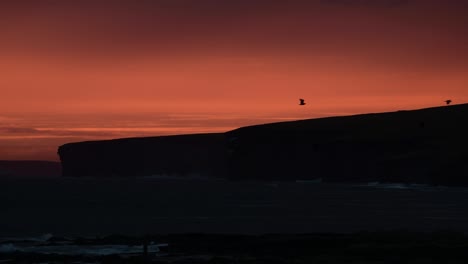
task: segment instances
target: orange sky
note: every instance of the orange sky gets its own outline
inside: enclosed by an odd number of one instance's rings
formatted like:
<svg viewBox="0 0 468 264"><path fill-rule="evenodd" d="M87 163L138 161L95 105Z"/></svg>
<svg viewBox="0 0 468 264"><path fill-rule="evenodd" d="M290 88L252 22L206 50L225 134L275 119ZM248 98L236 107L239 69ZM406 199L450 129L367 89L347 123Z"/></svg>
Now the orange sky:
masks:
<svg viewBox="0 0 468 264"><path fill-rule="evenodd" d="M122 137L224 131L245 125L294 119L439 106L449 97L456 103L468 102L468 5L462 1L408 0L353 0L290 1L268 0L194 0L110 1L21 1L0 2L0 159L34 159L57 160L56 149L61 144L74 141ZM306 98L307 106L299 107L297 98Z"/></svg>

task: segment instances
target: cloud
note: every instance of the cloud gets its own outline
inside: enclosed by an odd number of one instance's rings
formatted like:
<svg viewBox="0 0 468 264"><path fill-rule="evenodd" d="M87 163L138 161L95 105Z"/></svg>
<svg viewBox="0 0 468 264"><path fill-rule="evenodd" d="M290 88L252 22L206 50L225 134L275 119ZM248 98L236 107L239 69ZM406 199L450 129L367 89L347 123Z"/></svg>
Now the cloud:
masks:
<svg viewBox="0 0 468 264"><path fill-rule="evenodd" d="M357 61L371 61L375 64L385 64L402 61L396 66L409 65L414 62L444 69L447 65L466 64L468 56L465 46L467 39L466 30L460 26L468 23L467 16L452 4L453 1L439 2L436 8L427 3L436 1L406 0L318 0L314 1L296 0L289 1L263 0L198 0L120 1L97 1L49 1L18 5L13 10L0 12L3 21L0 25L0 54L18 54L24 56L31 54L41 57L48 56L54 58L64 56L67 63L70 57L91 61L103 59L116 60L135 57L155 61L180 57L184 59L194 54L204 58L208 56L286 56L305 57L332 56L351 59ZM411 10L394 7L411 6ZM372 7L368 8L353 8L349 7ZM2 3L0 9L6 5Z"/></svg>
<svg viewBox="0 0 468 264"><path fill-rule="evenodd" d="M42 133L38 130L33 128L17 127L0 127L0 134L35 134Z"/></svg>
<svg viewBox="0 0 468 264"><path fill-rule="evenodd" d="M377 7L384 8L401 6L406 5L410 3L410 0L321 0L321 3L325 5L338 5L352 7L363 7L361 6L370 7Z"/></svg>
<svg viewBox="0 0 468 264"><path fill-rule="evenodd" d="M38 128L22 126L0 126L0 139L36 139L69 138L74 141L79 140L107 139L127 137L155 136L162 135L217 132L225 132L242 126L249 125L294 119L302 117L298 116L291 117L289 113L268 114L258 115L224 114L221 116L217 114L201 113L160 113L149 116L147 115L122 117L112 121L108 116L104 116L99 119L89 120L85 123L71 123L53 121L55 125L50 124L48 125L43 122L44 128ZM100 120L105 118L107 121Z"/></svg>
<svg viewBox="0 0 468 264"><path fill-rule="evenodd" d="M468 67L467 30L468 16L451 11L445 11L420 9L422 0L411 1L411 8L380 9L346 8L352 1L336 0L322 1L330 4L324 7L319 1L266 1L228 0L224 1L206 0L194 1L190 0L156 1L114 1L104 8L91 1L60 2L54 6L24 5L10 20L2 17L2 24L7 30L0 29L0 86L5 87L0 100L0 108L7 112L9 108L54 111L77 109L87 111L82 105L91 101L104 105L112 104L121 111L144 108L127 106L126 102L150 101L153 106L167 101L175 112L180 105L199 100L229 100L245 98L244 94L269 95L284 94L275 79L291 79L292 85L311 86L310 90L331 89L338 87L338 80L344 80L342 86L364 86L360 79L368 73L394 74L415 74L406 79L428 80L437 75L465 72ZM357 1L355 5L372 5L383 6L396 1ZM251 66L248 62L230 63L230 58L246 58L256 62L260 66ZM5 54L18 54L21 58L1 56ZM263 89L269 85L276 87L270 92ZM352 73L355 77L343 78L346 73Z"/></svg>
<svg viewBox="0 0 468 264"><path fill-rule="evenodd" d="M112 137L117 133L110 131L105 131L107 130L100 131L97 129L93 131L78 131L71 129L47 129L43 130L34 128L22 127L13 126L11 127L7 127L3 126L5 127L0 127L0 138L36 138L59 137Z"/></svg>
<svg viewBox="0 0 468 264"><path fill-rule="evenodd" d="M11 122L17 119L7 116L0 116L0 122L6 123L7 122Z"/></svg>

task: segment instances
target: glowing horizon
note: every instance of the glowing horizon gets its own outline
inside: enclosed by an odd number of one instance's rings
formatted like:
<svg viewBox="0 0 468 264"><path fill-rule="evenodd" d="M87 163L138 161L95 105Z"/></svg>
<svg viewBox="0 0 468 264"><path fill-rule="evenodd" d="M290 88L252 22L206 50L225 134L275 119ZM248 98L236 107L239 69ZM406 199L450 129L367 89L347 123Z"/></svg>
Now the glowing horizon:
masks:
<svg viewBox="0 0 468 264"><path fill-rule="evenodd" d="M194 2L185 0L121 1L111 4L98 0L91 3L64 1L57 3L0 3L0 44L0 159L34 159L57 160L56 147L67 142L125 137L214 132L224 132L241 126L288 120L423 108L443 105L445 99L452 99L455 104L468 102L468 18L466 14L468 5L459 1L415 0L347 1L341 0L293 1L229 0L221 2L206 0ZM304 107L298 106L298 98L307 99Z"/></svg>

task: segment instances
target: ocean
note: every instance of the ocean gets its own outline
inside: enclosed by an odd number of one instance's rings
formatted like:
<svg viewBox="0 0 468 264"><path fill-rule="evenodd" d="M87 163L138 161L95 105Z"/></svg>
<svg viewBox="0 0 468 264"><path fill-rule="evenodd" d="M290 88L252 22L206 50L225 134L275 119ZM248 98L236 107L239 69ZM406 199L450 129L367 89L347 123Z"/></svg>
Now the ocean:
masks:
<svg viewBox="0 0 468 264"><path fill-rule="evenodd" d="M156 178L121 179L59 178L49 179L0 179L0 238L36 237L45 234L57 236L98 236L115 234L132 235L192 233L231 234L265 234L348 233L363 231L380 231L403 230L427 232L444 231L468 232L468 188L436 187L417 185L371 183L355 184L334 184L317 181L307 182L236 182L212 179L172 179Z"/></svg>

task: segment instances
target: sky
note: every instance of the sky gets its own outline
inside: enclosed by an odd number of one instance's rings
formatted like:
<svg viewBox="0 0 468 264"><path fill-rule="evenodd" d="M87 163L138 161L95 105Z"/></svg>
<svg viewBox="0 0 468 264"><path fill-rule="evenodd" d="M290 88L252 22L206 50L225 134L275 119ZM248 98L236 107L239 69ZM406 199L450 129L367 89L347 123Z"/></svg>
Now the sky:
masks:
<svg viewBox="0 0 468 264"><path fill-rule="evenodd" d="M96 1L6 0L0 2L0 160L58 160L57 147L68 142L129 137L215 132L224 132L241 126L279 121L440 106L449 98L455 103L468 103L468 0L258 0L134 0ZM307 105L299 106L299 98L305 98Z"/></svg>

